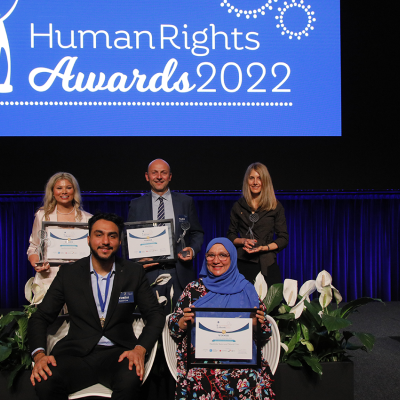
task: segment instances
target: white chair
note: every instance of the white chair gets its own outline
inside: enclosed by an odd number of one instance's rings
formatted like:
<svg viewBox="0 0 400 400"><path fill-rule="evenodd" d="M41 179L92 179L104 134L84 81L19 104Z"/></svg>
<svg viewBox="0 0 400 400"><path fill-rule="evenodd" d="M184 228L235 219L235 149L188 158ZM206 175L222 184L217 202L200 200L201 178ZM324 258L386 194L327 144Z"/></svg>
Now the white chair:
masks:
<svg viewBox="0 0 400 400"><path fill-rule="evenodd" d="M262 350L263 356L267 361L270 367L272 374L274 375L276 371L279 362L280 354L280 333L277 325L275 321L271 316L267 315L266 318L270 322L271 328L271 332L272 334L270 340L263 346Z"/></svg>
<svg viewBox="0 0 400 400"><path fill-rule="evenodd" d="M69 395L68 398L72 400L92 396L111 398L112 390L100 384L96 384L76 392ZM55 335L48 335L47 340L47 349L48 355L56 343L64 337L65 337L68 332L69 328L69 323L65 321L57 331ZM145 370L142 383L143 384L147 378L153 365L155 359L157 347L158 342L156 342L151 351L147 360L145 364ZM137 319L133 322L132 327L136 337L139 337L145 325L143 319Z"/></svg>
<svg viewBox="0 0 400 400"><path fill-rule="evenodd" d="M263 356L267 361L270 367L272 374L275 374L279 362L280 354L280 333L277 325L273 318L267 315L267 320L270 321L272 334L270 340L263 346L262 351ZM162 334L163 345L165 357L171 374L177 381L177 357L176 359L177 344L171 337L168 326L169 314L166 318L166 322Z"/></svg>
<svg viewBox="0 0 400 400"><path fill-rule="evenodd" d="M164 353L168 367L171 373L175 380L177 380L177 360L176 356L177 348L177 344L171 337L168 325L168 321L171 314L166 317L165 325L162 333L162 337Z"/></svg>

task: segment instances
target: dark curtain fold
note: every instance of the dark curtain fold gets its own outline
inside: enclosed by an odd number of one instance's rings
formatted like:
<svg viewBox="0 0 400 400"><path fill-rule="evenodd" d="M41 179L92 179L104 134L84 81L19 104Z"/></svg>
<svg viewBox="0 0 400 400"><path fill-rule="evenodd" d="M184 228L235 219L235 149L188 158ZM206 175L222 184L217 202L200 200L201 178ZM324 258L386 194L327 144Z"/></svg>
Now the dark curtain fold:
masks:
<svg viewBox="0 0 400 400"><path fill-rule="evenodd" d="M400 279L399 263L400 259L399 231L400 223L400 194L345 194L331 192L323 195L306 194L277 194L285 209L289 235L289 246L278 255L278 263L281 269L283 278L297 279L300 285L310 279L314 279L323 268L332 274L333 284L340 292L346 301L363 296L380 298L386 301L400 301L399 285ZM0 308L9 308L18 307L26 303L24 292L25 282L35 273L27 260L26 253L31 232L35 211L40 205L42 199L41 195L0 195L0 260L1 264L0 277ZM239 194L221 194L191 194L195 201L201 223L205 231L205 238L202 250L196 257L196 268L200 269L204 254L205 245L214 237L225 236L229 225L231 206L239 198ZM128 213L129 201L140 194L100 193L85 193L83 197L84 209L92 213L99 210L114 212L126 218Z"/></svg>

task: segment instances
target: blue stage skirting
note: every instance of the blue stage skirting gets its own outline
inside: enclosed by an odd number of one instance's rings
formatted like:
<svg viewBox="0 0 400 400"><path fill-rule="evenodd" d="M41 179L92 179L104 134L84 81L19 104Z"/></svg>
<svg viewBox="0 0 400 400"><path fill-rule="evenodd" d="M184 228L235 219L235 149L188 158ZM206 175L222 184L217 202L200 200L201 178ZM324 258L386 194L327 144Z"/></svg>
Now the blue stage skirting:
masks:
<svg viewBox="0 0 400 400"><path fill-rule="evenodd" d="M386 301L400 301L400 239L399 235L400 219L400 191L368 192L364 191L348 192L277 192L277 196L285 208L289 234L289 246L278 255L278 261L284 278L298 279L300 285L307 280L314 279L321 270L326 269L333 277L333 285L340 291L345 301L364 296L380 298ZM26 252L36 209L41 205L42 193L24 193L22 194L0 194L0 261L1 265L0 308L18 307L26 303L24 296L24 285L34 272L27 260ZM225 236L229 224L230 210L233 204L240 196L240 191L226 193L218 192L186 192L195 200L201 223L205 231L205 244L214 237ZM86 211L93 213L99 210L114 212L126 218L130 200L141 193L113 192L101 193L83 192L83 206ZM204 250L196 257L196 266L199 271L204 255Z"/></svg>

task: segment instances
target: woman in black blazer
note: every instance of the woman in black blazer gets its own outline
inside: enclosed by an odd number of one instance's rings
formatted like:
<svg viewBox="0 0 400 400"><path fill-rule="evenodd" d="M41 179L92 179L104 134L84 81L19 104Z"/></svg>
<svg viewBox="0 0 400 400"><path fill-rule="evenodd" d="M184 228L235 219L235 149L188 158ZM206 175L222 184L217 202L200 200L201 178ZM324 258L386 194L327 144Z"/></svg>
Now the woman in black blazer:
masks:
<svg viewBox="0 0 400 400"><path fill-rule="evenodd" d="M287 232L286 220L283 205L276 199L270 175L265 165L255 162L248 167L244 177L242 191L243 197L236 202L231 210L230 223L227 236L235 245L238 251L238 264L239 272L244 275L246 279L253 283L257 275L261 271L268 286L282 281L279 267L276 262L276 254L287 246L289 236Z"/></svg>

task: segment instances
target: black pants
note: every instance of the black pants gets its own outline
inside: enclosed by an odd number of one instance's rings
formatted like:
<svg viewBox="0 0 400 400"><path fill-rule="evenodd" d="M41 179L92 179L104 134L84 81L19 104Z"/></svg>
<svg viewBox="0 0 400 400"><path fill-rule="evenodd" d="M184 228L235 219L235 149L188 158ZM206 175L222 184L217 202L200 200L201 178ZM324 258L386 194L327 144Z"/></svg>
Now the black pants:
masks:
<svg viewBox="0 0 400 400"><path fill-rule="evenodd" d="M256 277L261 270L261 265L258 263L254 263L238 259L238 268L240 273L244 275L244 276L249 282L254 283ZM268 267L268 275L263 277L266 282L269 288L273 284L277 283L281 283L282 281L280 270L278 265L276 262Z"/></svg>
<svg viewBox="0 0 400 400"><path fill-rule="evenodd" d="M68 355L59 355L55 357L57 366L49 366L52 372L48 379L37 382L35 387L40 400L68 400L68 395L89 386L99 383L113 390L112 399L125 400L131 400L138 399L138 392L141 382L135 371L135 365L132 371L128 369L128 359L118 362L119 356L126 350L116 346L109 347L103 346L96 346L94 350L88 355L84 357L79 357Z"/></svg>

